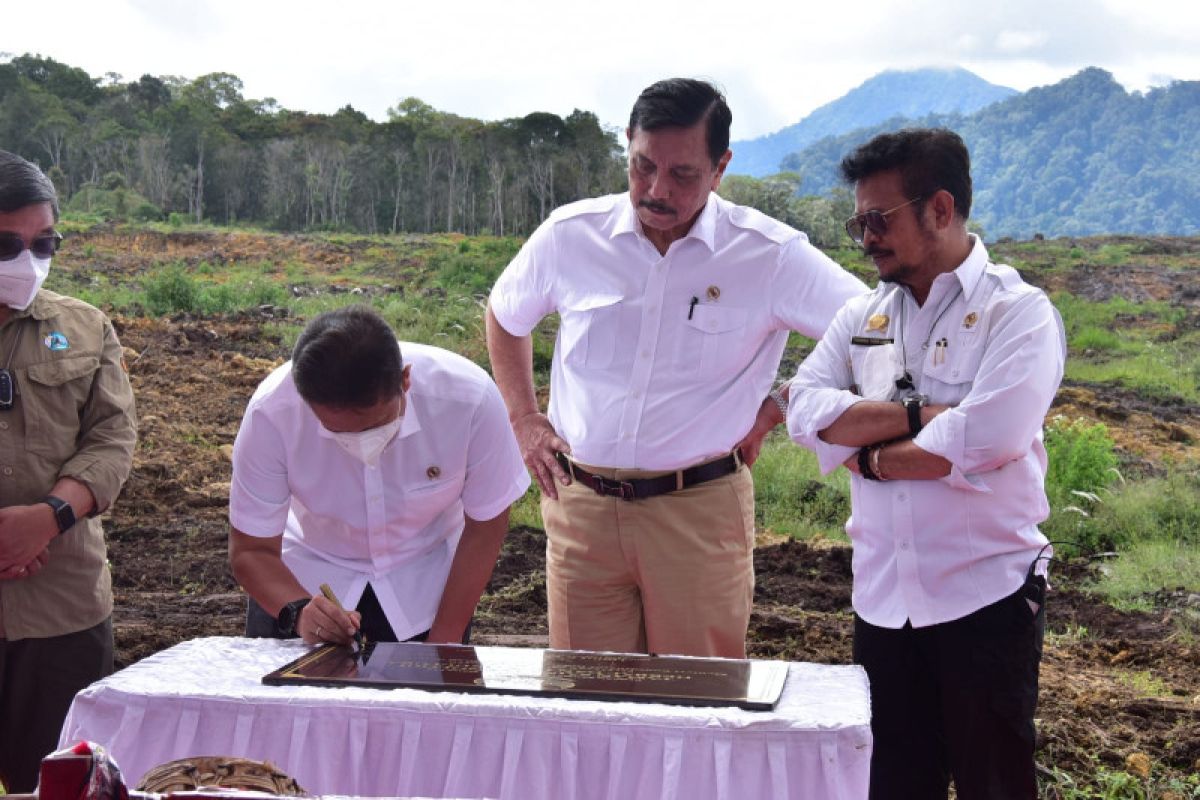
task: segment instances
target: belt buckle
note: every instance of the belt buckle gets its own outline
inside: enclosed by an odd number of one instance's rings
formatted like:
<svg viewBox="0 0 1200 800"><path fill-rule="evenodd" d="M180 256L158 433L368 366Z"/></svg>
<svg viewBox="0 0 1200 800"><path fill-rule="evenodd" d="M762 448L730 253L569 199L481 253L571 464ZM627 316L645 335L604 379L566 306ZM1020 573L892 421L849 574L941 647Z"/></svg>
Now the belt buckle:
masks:
<svg viewBox="0 0 1200 800"><path fill-rule="evenodd" d="M633 484L628 481L620 481L613 479L607 479L598 475L591 475L591 487L596 494L604 496L618 497L627 501L633 501L636 497Z"/></svg>

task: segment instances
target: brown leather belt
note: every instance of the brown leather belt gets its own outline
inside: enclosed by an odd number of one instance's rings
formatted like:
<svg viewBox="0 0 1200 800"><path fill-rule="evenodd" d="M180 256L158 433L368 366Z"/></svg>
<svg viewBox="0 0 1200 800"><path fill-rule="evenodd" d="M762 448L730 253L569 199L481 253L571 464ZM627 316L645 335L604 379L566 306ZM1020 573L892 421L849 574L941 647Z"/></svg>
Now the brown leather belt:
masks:
<svg viewBox="0 0 1200 800"><path fill-rule="evenodd" d="M657 496L713 480L735 472L741 464L740 454L735 451L723 458L654 478L638 478L624 480L604 477L585 470L560 452L555 455L564 470L583 485L589 487L599 495L617 497L629 501Z"/></svg>

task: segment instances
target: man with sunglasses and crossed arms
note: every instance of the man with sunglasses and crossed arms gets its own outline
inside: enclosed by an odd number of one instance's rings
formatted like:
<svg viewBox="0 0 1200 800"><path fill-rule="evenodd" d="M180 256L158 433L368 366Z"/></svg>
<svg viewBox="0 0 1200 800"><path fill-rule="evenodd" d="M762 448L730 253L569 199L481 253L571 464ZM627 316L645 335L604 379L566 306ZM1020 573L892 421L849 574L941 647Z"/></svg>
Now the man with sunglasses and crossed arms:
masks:
<svg viewBox="0 0 1200 800"><path fill-rule="evenodd" d="M846 528L853 544L854 658L869 674L872 698L872 798L944 798L952 776L960 799L1036 797L1033 724L1044 621L1045 568L1050 548L1037 526L1049 513L1043 482L1047 463L1042 424L1062 376L1066 342L1060 318L1042 291L1025 284L1014 269L992 263L981 240L966 228L972 198L968 151L958 135L945 129L910 129L878 136L842 160L842 176L855 187L856 213L846 230L873 261L882 280L871 294L848 301L790 384L789 432L796 441L814 450L825 473L843 464L852 472L852 514Z"/></svg>
<svg viewBox="0 0 1200 800"><path fill-rule="evenodd" d="M122 361L122 349L110 322L102 312L78 300L41 289L60 238L54 229L59 213L54 186L34 163L0 150L0 780L10 792L33 792L41 759L55 747L63 720L75 693L113 670L111 582L103 533L96 514L112 504L129 473L136 436L133 393Z"/></svg>

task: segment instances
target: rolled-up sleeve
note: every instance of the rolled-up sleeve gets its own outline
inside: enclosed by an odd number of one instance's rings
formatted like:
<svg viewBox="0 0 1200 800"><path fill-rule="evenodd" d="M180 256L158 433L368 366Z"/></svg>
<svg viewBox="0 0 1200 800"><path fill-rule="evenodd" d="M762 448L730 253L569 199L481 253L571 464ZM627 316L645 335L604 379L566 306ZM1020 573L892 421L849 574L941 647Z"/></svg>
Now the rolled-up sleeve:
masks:
<svg viewBox="0 0 1200 800"><path fill-rule="evenodd" d="M96 501L95 515L107 509L116 498L131 471L137 431L134 397L122 356L122 347L110 322L103 321L103 340L98 367L94 374L91 389L80 416L78 445L75 452L60 468L59 477L69 477L86 484Z"/></svg>
<svg viewBox="0 0 1200 800"><path fill-rule="evenodd" d="M850 390L853 380L849 364L850 321L853 315L853 301L842 308L812 352L800 366L795 377L790 381L787 426L789 435L794 441L816 453L822 474L828 474L842 464L857 448L827 443L819 439L819 433L831 425L862 398Z"/></svg>
<svg viewBox="0 0 1200 800"><path fill-rule="evenodd" d="M961 488L981 489L980 483L971 480L971 475L994 470L1024 456L1041 430L1044 416L1049 408L1062 376L1066 347L1063 326L1057 311L1043 293L1034 291L1018 297L994 325L970 391L958 405L935 417L913 440L918 446L951 462L953 471L942 480Z"/></svg>

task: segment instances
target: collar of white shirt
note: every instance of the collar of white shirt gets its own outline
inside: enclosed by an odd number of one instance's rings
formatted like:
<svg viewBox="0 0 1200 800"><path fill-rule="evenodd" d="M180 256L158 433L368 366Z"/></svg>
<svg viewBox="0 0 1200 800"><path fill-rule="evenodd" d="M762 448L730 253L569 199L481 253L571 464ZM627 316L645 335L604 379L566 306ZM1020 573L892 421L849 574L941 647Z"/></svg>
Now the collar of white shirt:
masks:
<svg viewBox="0 0 1200 800"><path fill-rule="evenodd" d="M704 243L710 251L715 251L715 237L717 220L720 213L720 199L714 192L710 192L704 208L685 237L696 239ZM645 238L631 198L626 192L626 201L621 208L609 238L615 238L620 235L631 234Z"/></svg>

